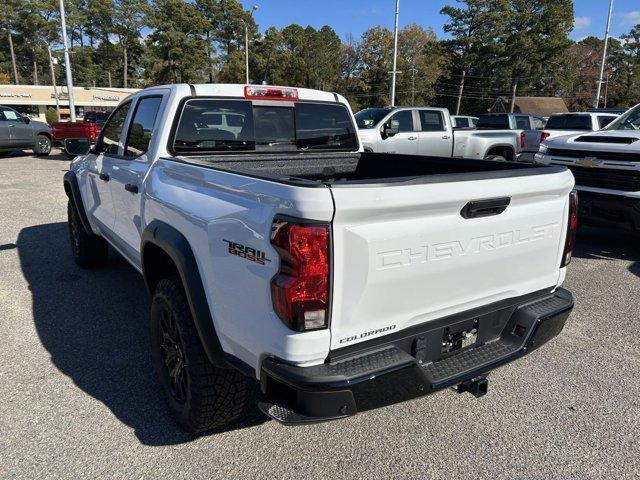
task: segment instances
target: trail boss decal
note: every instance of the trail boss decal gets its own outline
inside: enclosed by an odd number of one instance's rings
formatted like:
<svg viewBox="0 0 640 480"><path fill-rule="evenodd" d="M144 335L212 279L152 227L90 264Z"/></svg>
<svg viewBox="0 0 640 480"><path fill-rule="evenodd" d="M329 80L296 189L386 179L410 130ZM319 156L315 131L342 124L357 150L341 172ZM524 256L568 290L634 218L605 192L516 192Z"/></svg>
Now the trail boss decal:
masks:
<svg viewBox="0 0 640 480"><path fill-rule="evenodd" d="M271 262L271 260L266 258L265 252L241 244L236 242L223 239L223 243L224 242L228 244L228 251L229 253L248 260L261 265L265 265L267 262Z"/></svg>

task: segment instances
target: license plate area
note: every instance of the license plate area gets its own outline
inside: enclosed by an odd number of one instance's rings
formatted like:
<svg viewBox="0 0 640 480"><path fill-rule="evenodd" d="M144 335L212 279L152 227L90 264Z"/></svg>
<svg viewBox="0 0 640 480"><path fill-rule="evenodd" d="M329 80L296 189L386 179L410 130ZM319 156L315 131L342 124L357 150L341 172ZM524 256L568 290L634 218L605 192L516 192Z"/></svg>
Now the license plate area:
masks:
<svg viewBox="0 0 640 480"><path fill-rule="evenodd" d="M454 326L444 328L442 338L442 343L441 354L448 354L472 346L477 342L479 327L479 318L475 318L475 319L459 323Z"/></svg>

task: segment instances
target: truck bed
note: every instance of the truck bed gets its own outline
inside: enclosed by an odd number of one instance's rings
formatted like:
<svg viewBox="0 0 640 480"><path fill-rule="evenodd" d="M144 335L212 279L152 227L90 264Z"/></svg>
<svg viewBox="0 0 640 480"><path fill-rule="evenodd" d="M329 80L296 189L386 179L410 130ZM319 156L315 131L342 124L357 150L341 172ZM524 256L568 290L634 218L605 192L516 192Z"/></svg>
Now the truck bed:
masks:
<svg viewBox="0 0 640 480"><path fill-rule="evenodd" d="M564 167L543 167L527 164L470 159L454 159L446 157L434 157L380 153L363 152L343 154L336 153L311 155L305 154L264 155L256 156L222 155L198 157L172 157L173 160L279 182L304 186L340 186L358 184L412 183L430 183L505 178L563 172Z"/></svg>

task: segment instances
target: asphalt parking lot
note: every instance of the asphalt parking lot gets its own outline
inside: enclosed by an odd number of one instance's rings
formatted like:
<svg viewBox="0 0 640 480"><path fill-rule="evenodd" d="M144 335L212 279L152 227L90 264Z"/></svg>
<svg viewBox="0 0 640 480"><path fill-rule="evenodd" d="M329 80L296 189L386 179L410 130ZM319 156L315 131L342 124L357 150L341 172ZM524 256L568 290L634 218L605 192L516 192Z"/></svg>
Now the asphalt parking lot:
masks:
<svg viewBox="0 0 640 480"><path fill-rule="evenodd" d="M565 286L575 294L576 306L563 333L549 344L521 360L495 371L490 377L490 394L480 399L447 391L410 402L360 414L345 420L301 427L288 427L260 418L241 427L194 439L181 432L169 419L153 375L148 346L148 301L141 277L114 253L104 269L83 272L73 264L69 251L62 177L69 164L60 154L38 159L25 153L0 158L0 453L0 478L158 478L162 476L185 478L505 478L640 478L640 243L635 238L613 231L582 228Z"/></svg>

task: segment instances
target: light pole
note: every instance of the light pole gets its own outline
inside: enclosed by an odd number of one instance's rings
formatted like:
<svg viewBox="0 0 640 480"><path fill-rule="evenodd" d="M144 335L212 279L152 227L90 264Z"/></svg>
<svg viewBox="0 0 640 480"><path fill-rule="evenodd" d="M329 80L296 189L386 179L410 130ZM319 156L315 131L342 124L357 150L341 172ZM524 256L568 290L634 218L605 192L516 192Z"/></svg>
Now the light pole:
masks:
<svg viewBox="0 0 640 480"><path fill-rule="evenodd" d="M71 123L76 121L74 96L73 93L73 84L70 60L69 56L67 38L65 15L64 4L64 0L60 0L59 4L60 6L61 24L64 49L64 54L66 73L70 117Z"/></svg>
<svg viewBox="0 0 640 480"><path fill-rule="evenodd" d="M397 52L398 38L398 29L399 7L399 0L396 0L395 5L394 33L394 39L393 62L392 76L391 97L391 106L395 106L396 79Z"/></svg>
<svg viewBox="0 0 640 480"><path fill-rule="evenodd" d="M607 46L609 34L612 11L613 0L609 0L609 7L604 41L604 45L599 78L597 85L597 89L596 96L594 102L594 108L598 108L599 104L601 89L603 81L603 77L606 58Z"/></svg>
<svg viewBox="0 0 640 480"><path fill-rule="evenodd" d="M246 80L246 84L249 84L249 51L248 46L249 48L248 31L248 22L245 21L245 66ZM258 5L254 5L249 12L250 17L252 17L254 11L258 10Z"/></svg>

